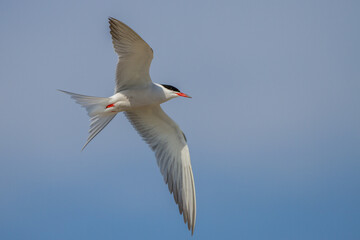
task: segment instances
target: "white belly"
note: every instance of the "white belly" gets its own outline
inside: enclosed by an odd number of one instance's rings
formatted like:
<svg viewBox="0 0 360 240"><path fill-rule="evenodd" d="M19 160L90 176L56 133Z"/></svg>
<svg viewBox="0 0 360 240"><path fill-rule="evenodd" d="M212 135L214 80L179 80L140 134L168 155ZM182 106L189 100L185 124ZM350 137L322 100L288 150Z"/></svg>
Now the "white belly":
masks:
<svg viewBox="0 0 360 240"><path fill-rule="evenodd" d="M143 107L156 104L160 104L167 101L165 94L161 87L154 84L149 87L145 88L141 88L121 91L122 92L117 93L110 97L110 103L115 105L107 110L115 112L127 111L136 108Z"/></svg>

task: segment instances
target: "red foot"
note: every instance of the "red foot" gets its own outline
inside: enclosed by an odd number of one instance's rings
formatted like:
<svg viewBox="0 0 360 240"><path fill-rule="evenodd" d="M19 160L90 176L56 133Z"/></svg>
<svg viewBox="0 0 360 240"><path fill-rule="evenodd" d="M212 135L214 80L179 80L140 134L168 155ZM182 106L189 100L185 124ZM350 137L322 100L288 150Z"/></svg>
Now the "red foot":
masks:
<svg viewBox="0 0 360 240"><path fill-rule="evenodd" d="M105 107L107 108L114 107L114 104L110 104Z"/></svg>

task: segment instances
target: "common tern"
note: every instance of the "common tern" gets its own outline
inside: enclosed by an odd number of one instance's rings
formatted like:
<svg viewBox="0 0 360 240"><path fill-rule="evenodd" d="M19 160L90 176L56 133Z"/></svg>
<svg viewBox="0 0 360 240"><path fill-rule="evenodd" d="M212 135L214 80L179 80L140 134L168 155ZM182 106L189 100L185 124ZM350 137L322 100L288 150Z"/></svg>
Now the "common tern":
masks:
<svg viewBox="0 0 360 240"><path fill-rule="evenodd" d="M88 144L118 113L123 112L133 126L145 141L155 153L158 165L171 194L172 193L186 224L193 235L196 218L196 203L195 188L191 164L189 151L185 135L179 127L162 109L160 105L169 100L180 96L190 98L190 96L182 92L178 89L170 85L153 83L150 77L149 72L150 65L153 58L153 50L138 34L125 24L119 20L109 17L110 31L114 48L119 58L116 71L116 79L115 94L109 97L96 97L83 95L60 90L58 90L70 95L78 104L85 108L90 118L90 126L88 139L82 149L84 149Z"/></svg>

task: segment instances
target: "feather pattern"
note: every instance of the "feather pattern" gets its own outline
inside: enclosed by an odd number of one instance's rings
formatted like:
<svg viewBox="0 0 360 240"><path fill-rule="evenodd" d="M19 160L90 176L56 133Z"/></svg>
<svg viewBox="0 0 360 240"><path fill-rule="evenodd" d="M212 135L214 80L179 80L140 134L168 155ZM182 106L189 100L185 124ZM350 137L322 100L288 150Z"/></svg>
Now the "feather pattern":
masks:
<svg viewBox="0 0 360 240"><path fill-rule="evenodd" d="M115 93L133 87L147 86L152 82L149 74L149 70L153 56L153 51L151 48L138 34L125 24L113 18L109 18L110 30L115 51L118 54L119 58L116 71L116 80Z"/></svg>
<svg viewBox="0 0 360 240"><path fill-rule="evenodd" d="M97 115L93 117L90 118L90 124L89 135L87 141L84 145L82 149L83 150L94 137L103 130L116 115L117 114L107 114L103 115Z"/></svg>
<svg viewBox="0 0 360 240"><path fill-rule="evenodd" d="M178 205L180 214L183 214L184 220L192 234L194 230L196 217L196 203L195 188L188 146L183 133L178 126L162 109L159 105L154 105L150 107L145 107L125 112L126 116L134 127L155 153L158 165L166 183L168 184L169 191L173 194L175 201Z"/></svg>
<svg viewBox="0 0 360 240"><path fill-rule="evenodd" d="M82 149L83 150L90 142L93 138L103 130L116 115L116 113L107 113L104 111L106 106L109 102L109 98L97 97L84 95L70 92L62 90L58 90L71 96L76 102L86 109L87 113L90 118L90 124L89 135L87 140Z"/></svg>

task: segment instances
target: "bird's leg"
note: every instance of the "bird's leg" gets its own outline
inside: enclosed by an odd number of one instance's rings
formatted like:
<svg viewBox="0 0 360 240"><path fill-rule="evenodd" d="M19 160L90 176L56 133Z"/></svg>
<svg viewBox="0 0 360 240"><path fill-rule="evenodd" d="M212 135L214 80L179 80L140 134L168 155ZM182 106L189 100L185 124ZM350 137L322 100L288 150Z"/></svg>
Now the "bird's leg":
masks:
<svg viewBox="0 0 360 240"><path fill-rule="evenodd" d="M107 108L114 107L116 105L112 104L110 104L105 107Z"/></svg>

